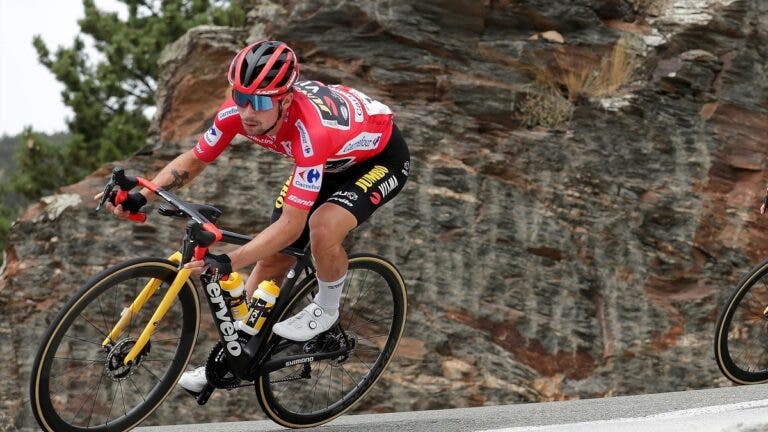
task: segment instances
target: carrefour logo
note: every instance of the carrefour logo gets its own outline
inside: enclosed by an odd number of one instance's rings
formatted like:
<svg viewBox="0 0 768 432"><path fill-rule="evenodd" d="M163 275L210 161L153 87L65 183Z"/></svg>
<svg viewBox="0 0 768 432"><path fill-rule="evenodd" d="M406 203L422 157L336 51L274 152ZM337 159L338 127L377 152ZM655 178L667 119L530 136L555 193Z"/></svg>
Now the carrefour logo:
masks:
<svg viewBox="0 0 768 432"><path fill-rule="evenodd" d="M358 150L367 151L376 149L380 143L381 137L381 133L375 133L363 132L347 142L337 154L341 155L353 152Z"/></svg>
<svg viewBox="0 0 768 432"><path fill-rule="evenodd" d="M315 169L312 169L306 172L306 176L307 180L310 184L315 182L320 179L321 175L319 171Z"/></svg>
<svg viewBox="0 0 768 432"><path fill-rule="evenodd" d="M319 165L311 167L296 167L296 173L293 180L293 184L297 187L304 190L316 192L320 190L320 186L322 181L322 165Z"/></svg>

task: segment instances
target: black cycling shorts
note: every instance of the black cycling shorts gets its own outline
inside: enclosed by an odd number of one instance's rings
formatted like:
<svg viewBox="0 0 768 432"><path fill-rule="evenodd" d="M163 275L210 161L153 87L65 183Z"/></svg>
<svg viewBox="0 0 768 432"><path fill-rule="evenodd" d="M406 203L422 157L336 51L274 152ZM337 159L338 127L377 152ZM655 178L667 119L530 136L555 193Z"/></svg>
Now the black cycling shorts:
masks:
<svg viewBox="0 0 768 432"><path fill-rule="evenodd" d="M392 132L386 147L381 153L362 163L342 172L325 174L318 197L310 210L310 215L323 203L332 203L349 211L356 217L358 226L369 218L375 210L388 202L402 190L408 178L410 167L410 155L409 150L397 126L393 124ZM291 178L289 177L276 200L271 218L274 223L281 216L285 197ZM301 237L290 246L303 249L309 241L309 229L307 223Z"/></svg>

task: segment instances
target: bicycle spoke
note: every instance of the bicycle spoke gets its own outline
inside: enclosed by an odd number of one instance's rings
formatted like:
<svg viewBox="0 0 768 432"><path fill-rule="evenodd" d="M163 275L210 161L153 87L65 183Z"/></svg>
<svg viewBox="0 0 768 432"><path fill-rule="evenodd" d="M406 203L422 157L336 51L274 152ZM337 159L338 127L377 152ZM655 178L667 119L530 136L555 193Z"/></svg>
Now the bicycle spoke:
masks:
<svg viewBox="0 0 768 432"><path fill-rule="evenodd" d="M96 341L84 339L82 338L69 335L64 335L64 338L76 340L91 344L96 345L99 347L103 346L102 345L101 341Z"/></svg>
<svg viewBox="0 0 768 432"><path fill-rule="evenodd" d="M85 321L98 332L104 336L105 338L107 337L107 333L106 333L100 329L88 319L88 318L81 314L79 317Z"/></svg>

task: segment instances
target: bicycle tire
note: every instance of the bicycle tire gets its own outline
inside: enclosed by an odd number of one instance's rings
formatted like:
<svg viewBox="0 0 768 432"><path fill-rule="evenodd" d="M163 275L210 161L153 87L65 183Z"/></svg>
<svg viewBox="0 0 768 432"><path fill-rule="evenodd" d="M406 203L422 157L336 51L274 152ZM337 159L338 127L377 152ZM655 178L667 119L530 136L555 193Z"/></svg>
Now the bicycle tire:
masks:
<svg viewBox="0 0 768 432"><path fill-rule="evenodd" d="M188 280L164 318L155 329L148 345L132 367L124 367L120 356L126 354L150 318L177 272L177 264L160 258L138 258L112 267L91 278L61 310L46 331L31 370L30 399L35 418L43 430L51 432L112 432L129 430L143 421L166 399L187 365L197 338L200 322L200 301L193 282ZM161 279L162 284L110 349L103 349L102 343L125 307L129 305L150 278Z"/></svg>
<svg viewBox="0 0 768 432"><path fill-rule="evenodd" d="M357 254L350 257L348 272L341 301L339 325L351 337L356 339L355 347L345 360L336 359L302 364L262 374L257 378L256 391L260 405L269 418L281 425L292 428L305 428L323 424L347 412L368 394L392 358L404 330L407 311L407 299L404 281L394 265L380 257L368 254ZM298 284L296 294L280 316L278 322L298 312L310 301L317 284L315 277L309 277ZM308 387L317 387L321 379L325 381L326 371L328 379L326 405L314 410L318 395L316 391L311 396L306 393ZM316 378L283 381L300 368L312 367ZM291 345L300 352L323 335L305 343L298 343ZM345 390L344 385L345 378L353 382L363 369L363 375L354 385ZM338 369L340 380L332 383L334 369ZM366 284L371 281L377 283L373 290L367 291ZM365 313L365 321L357 321L356 312ZM302 409L310 399L312 403L307 411ZM271 358L279 358L287 353L281 352ZM389 315L380 321L381 315ZM387 331L380 335L375 331ZM365 362L372 358L370 366ZM330 393L339 395L338 399Z"/></svg>
<svg viewBox="0 0 768 432"><path fill-rule="evenodd" d="M738 284L726 302L717 320L714 345L716 362L722 373L730 380L738 384L755 384L768 382L768 317L764 313L768 305L768 259L754 267Z"/></svg>

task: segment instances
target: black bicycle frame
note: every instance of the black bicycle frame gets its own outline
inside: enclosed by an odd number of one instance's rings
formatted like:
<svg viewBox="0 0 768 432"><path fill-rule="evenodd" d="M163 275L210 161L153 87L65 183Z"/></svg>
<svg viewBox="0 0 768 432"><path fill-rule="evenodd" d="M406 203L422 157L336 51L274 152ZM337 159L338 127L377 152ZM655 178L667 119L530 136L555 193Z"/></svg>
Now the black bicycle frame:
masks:
<svg viewBox="0 0 768 432"><path fill-rule="evenodd" d="M228 368L237 377L244 380L253 381L260 370L261 359L268 351L266 341L270 335L272 326L293 297L296 284L302 275L309 277L315 273L308 247L303 250L295 248L285 248L281 253L297 258L296 264L292 267L281 286L280 294L277 300L260 331L249 339L247 343L243 344L237 341L238 336L233 326L234 322L229 309L223 302L221 296L218 275L211 275L203 273L200 277L213 320L219 334L219 338L225 348ZM219 242L238 245L243 245L251 241L250 237L221 229L222 238ZM284 360L297 363L314 361L339 356L342 352L319 355L293 356ZM286 366L282 360L275 364L270 364L268 370L275 370ZM185 240L186 249L192 249L193 242L189 242ZM216 284L209 289L210 284Z"/></svg>

